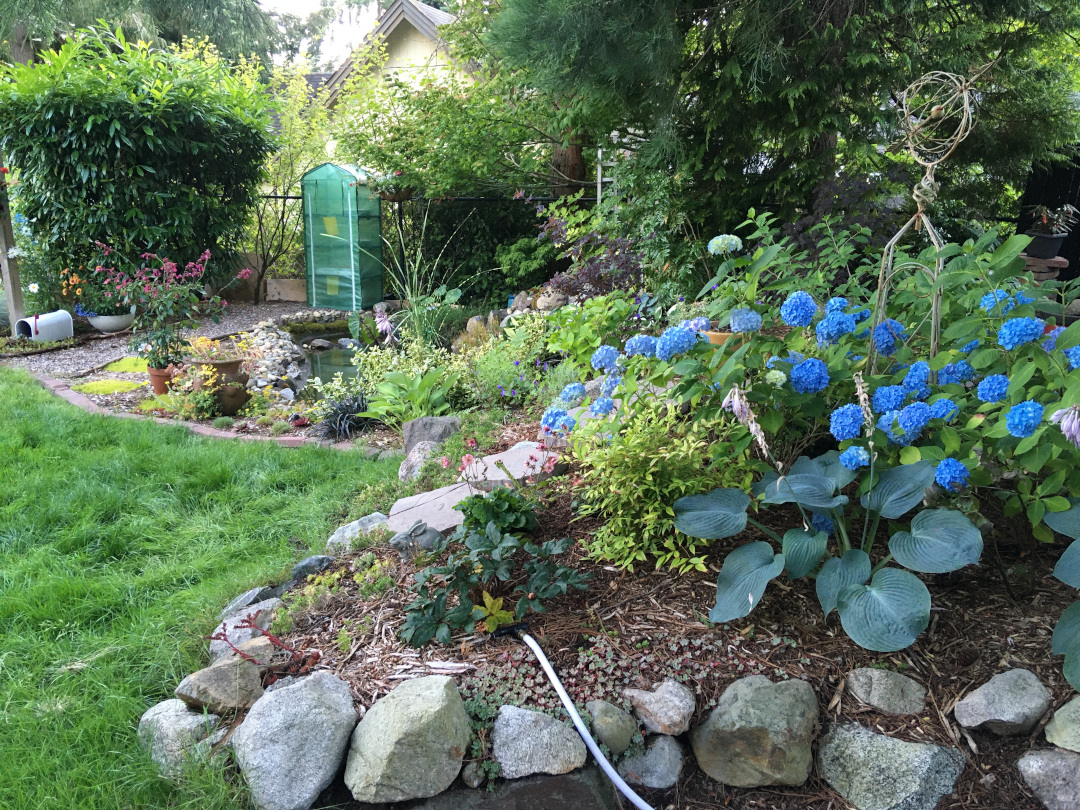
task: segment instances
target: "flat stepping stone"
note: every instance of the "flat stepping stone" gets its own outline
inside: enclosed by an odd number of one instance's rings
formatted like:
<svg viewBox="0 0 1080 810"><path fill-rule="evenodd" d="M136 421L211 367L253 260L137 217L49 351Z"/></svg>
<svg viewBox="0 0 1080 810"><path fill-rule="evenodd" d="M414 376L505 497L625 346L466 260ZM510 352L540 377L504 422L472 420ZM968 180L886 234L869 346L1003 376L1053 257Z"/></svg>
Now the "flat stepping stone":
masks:
<svg viewBox="0 0 1080 810"><path fill-rule="evenodd" d="M453 508L465 498L475 493L475 488L467 483L458 483L398 500L391 509L387 523L388 530L396 533L407 530L418 520L425 522L428 526L442 532L446 531L462 524L464 518L463 514Z"/></svg>
<svg viewBox="0 0 1080 810"><path fill-rule="evenodd" d="M504 452L487 456L475 461L464 470L457 480L471 482L478 488L489 492L496 487L510 483L511 478L515 481L521 481L530 476L536 481L541 481L551 477L567 465L558 465L549 473L543 469L549 458L557 461L559 454L539 449L539 442L522 441Z"/></svg>

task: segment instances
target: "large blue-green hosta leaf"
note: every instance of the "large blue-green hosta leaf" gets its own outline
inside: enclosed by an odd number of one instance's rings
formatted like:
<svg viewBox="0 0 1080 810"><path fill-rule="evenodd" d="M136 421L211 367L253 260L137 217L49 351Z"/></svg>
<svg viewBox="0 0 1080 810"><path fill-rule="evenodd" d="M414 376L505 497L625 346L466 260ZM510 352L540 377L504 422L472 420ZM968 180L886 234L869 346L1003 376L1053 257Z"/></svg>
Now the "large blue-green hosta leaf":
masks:
<svg viewBox="0 0 1080 810"><path fill-rule="evenodd" d="M897 519L914 507L922 500L925 489L934 482L935 466L929 461L923 460L912 464L891 468L882 472L878 482L873 489L861 498L861 504L869 511L879 512L885 519Z"/></svg>
<svg viewBox="0 0 1080 810"><path fill-rule="evenodd" d="M679 499L673 505L676 529L692 537L707 539L720 539L737 534L745 528L747 520L746 510L750 503L750 497L740 489L717 489L705 494L686 496Z"/></svg>
<svg viewBox="0 0 1080 810"><path fill-rule="evenodd" d="M845 495L834 495L835 488L833 479L826 476L813 474L789 474L770 482L763 490L763 502L771 504L797 503L805 509L817 512L823 512L840 507L849 501Z"/></svg>
<svg viewBox="0 0 1080 810"><path fill-rule="evenodd" d="M858 549L850 549L840 558L831 558L825 562L816 580L816 591L819 601L826 616L835 608L838 593L848 585L861 585L870 579L872 567L868 554Z"/></svg>
<svg viewBox="0 0 1080 810"><path fill-rule="evenodd" d="M818 565L826 550L828 535L824 532L811 532L797 527L786 532L782 540L782 550L789 578L794 579L802 577L810 573Z"/></svg>
<svg viewBox="0 0 1080 810"><path fill-rule="evenodd" d="M836 491L840 491L857 477L858 472L847 469L839 461L840 453L834 449L813 459L805 456L801 457L794 462L789 470L789 474L806 473L825 476L833 480Z"/></svg>
<svg viewBox="0 0 1080 810"><path fill-rule="evenodd" d="M708 615L711 621L718 623L727 622L745 616L759 603L769 581L784 571L785 561L783 554L776 555L768 542L758 541L741 546L727 555L717 581L717 602Z"/></svg>
<svg viewBox="0 0 1080 810"><path fill-rule="evenodd" d="M924 573L945 573L979 562L983 548L982 534L965 516L954 510L939 508L920 512L912 521L910 532L901 531L893 535L889 543L889 551L898 562L907 568Z"/></svg>
<svg viewBox="0 0 1080 810"><path fill-rule="evenodd" d="M1060 512L1047 512L1042 520L1053 530L1074 539L1080 539L1080 498L1068 498L1072 505L1070 509Z"/></svg>
<svg viewBox="0 0 1080 810"><path fill-rule="evenodd" d="M1052 654L1064 654L1065 658L1063 666L1063 671L1066 679L1074 689L1080 691L1080 600L1071 605L1064 611L1055 628L1052 638Z"/></svg>
<svg viewBox="0 0 1080 810"><path fill-rule="evenodd" d="M931 600L929 592L923 583L913 574L898 568L883 568L875 574L869 585L848 585L837 596L837 608L843 628L856 643L867 649L879 652L893 652L910 646L929 623Z"/></svg>
<svg viewBox="0 0 1080 810"><path fill-rule="evenodd" d="M1053 576L1066 584L1076 588L1080 588L1080 540L1076 540L1068 547L1059 559L1053 572Z"/></svg>

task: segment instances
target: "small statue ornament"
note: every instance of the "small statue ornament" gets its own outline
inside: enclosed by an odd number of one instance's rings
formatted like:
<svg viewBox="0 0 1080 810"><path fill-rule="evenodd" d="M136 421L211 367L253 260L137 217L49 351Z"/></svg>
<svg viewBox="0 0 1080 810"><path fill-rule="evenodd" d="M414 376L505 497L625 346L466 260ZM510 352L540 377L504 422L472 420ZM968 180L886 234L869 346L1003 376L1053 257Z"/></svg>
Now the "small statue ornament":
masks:
<svg viewBox="0 0 1080 810"><path fill-rule="evenodd" d="M397 550L403 560L411 559L419 550L430 551L434 548L436 543L442 539L442 533L430 527L423 521L417 520L409 529L395 534L390 541L390 545Z"/></svg>

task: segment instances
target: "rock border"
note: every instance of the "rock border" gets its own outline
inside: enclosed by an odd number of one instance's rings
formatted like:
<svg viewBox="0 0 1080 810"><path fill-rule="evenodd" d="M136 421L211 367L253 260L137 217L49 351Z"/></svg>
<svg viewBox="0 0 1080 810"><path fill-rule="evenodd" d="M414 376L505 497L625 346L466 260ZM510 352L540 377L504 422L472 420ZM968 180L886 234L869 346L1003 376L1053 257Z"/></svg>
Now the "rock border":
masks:
<svg viewBox="0 0 1080 810"><path fill-rule="evenodd" d="M95 403L86 396L75 391L65 382L39 372L28 372L49 392L88 413L122 419L155 421L160 424L185 427L190 433L208 438L270 442L283 447L300 447L309 445L344 451L363 448L370 458L379 456L386 452L347 441L333 443L318 438L302 436L288 436L278 437L239 433L217 429L194 422L110 410Z"/></svg>

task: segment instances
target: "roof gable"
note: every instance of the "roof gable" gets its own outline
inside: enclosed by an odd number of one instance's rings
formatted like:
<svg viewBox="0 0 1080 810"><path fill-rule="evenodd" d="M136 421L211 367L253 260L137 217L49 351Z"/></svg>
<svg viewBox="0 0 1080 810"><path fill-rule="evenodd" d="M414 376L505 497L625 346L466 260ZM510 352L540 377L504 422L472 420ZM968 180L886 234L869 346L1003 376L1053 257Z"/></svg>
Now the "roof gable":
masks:
<svg viewBox="0 0 1080 810"><path fill-rule="evenodd" d="M395 0L380 16L373 31L365 39L360 48L368 44L374 36L389 37L403 22L407 22L428 39L433 41L439 39L438 27L456 21L455 17L441 10L414 0ZM324 85L328 92L327 104L332 107L336 104L340 94L355 65L354 55L350 54L343 64L329 76Z"/></svg>

